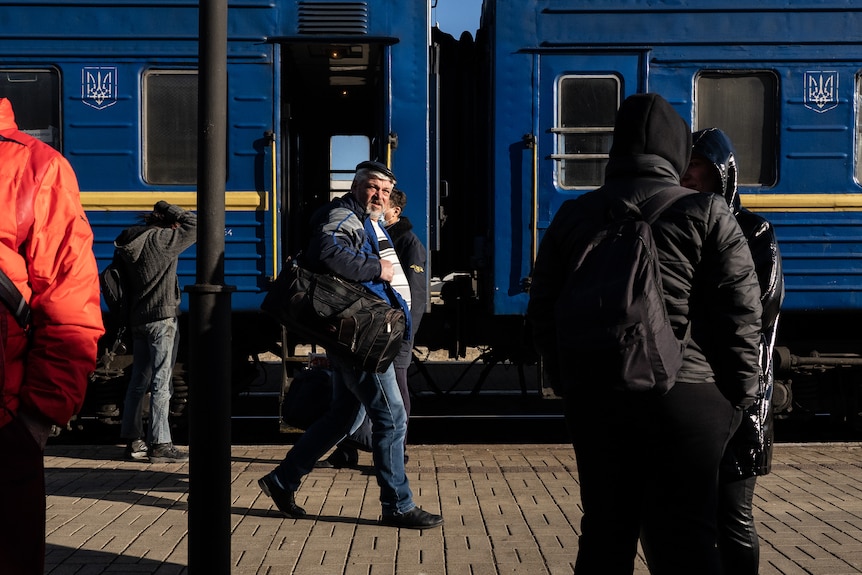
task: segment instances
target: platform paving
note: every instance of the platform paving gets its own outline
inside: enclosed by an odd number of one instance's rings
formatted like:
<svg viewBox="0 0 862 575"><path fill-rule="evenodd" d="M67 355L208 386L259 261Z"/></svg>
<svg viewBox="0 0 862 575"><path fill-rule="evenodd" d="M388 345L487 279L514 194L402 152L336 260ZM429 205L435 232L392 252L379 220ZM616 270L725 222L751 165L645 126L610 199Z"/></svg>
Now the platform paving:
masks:
<svg viewBox="0 0 862 575"><path fill-rule="evenodd" d="M419 531L378 526L378 488L371 470L370 454L361 453L359 470L315 468L297 493L297 501L310 515L300 520L283 517L259 489L256 480L275 466L289 445L232 446L231 574L310 575L518 575L572 574L581 516L574 454L570 445L411 445L407 469L416 502L430 512L442 512L446 522L443 528ZM122 460L122 446L87 446L49 445L46 452L47 502L47 574L188 574L188 464L150 464ZM755 515L761 539L761 575L845 575L862 573L862 443L776 445L773 473L758 480ZM639 556L635 574L649 573Z"/></svg>

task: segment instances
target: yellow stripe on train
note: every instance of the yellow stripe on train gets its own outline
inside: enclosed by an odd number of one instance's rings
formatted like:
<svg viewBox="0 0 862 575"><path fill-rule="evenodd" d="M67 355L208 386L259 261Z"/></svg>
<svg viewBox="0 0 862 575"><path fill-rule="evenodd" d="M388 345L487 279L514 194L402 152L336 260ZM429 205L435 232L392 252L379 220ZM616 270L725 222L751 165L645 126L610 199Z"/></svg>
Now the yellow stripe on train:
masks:
<svg viewBox="0 0 862 575"><path fill-rule="evenodd" d="M101 192L81 192L81 201L85 210L98 211L133 211L142 212L151 211L156 202L163 200L189 210L197 210L197 193L192 191L188 192L168 191L154 192L118 192L105 191ZM245 191L228 191L225 195L225 210L230 211L265 211L269 209L269 205L267 192Z"/></svg>
<svg viewBox="0 0 862 575"><path fill-rule="evenodd" d="M767 193L755 194L743 194L739 195L743 206L753 211L818 212L862 211L862 194L844 194L840 193L828 194L771 194Z"/></svg>

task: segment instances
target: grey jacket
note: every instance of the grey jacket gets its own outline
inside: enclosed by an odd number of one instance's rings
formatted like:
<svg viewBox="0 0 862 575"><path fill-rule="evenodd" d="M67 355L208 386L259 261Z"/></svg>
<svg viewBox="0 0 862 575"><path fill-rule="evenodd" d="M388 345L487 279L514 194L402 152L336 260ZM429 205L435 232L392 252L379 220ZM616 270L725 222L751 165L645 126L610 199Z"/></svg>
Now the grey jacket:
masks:
<svg viewBox="0 0 862 575"><path fill-rule="evenodd" d="M175 228L159 224L135 226L123 231L116 239L114 243L126 266L131 300L130 325L134 326L178 316L181 296L177 274L178 259L180 254L196 242L196 214L171 205L170 211L179 225Z"/></svg>

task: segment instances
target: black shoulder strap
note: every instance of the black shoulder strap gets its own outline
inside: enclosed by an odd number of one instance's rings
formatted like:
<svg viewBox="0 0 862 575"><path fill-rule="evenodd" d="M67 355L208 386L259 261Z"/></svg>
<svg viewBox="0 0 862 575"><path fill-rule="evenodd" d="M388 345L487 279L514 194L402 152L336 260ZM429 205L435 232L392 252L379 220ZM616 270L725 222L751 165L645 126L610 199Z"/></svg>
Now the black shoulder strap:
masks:
<svg viewBox="0 0 862 575"><path fill-rule="evenodd" d="M3 270L0 270L0 298L13 315L18 325L27 330L30 324L31 309L21 293Z"/></svg>
<svg viewBox="0 0 862 575"><path fill-rule="evenodd" d="M678 200L685 196L700 193L700 192L679 186L674 186L661 190L649 198L643 203L638 206L642 217L647 223L651 224L656 221L661 214L665 210Z"/></svg>

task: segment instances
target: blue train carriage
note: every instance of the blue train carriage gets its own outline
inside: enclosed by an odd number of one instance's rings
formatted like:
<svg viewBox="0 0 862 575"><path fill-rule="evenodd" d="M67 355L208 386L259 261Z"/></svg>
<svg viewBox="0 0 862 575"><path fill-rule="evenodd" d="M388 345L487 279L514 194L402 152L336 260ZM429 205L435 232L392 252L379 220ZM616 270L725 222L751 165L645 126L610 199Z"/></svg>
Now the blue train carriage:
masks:
<svg viewBox="0 0 862 575"><path fill-rule="evenodd" d="M787 293L778 337L780 374L774 402L781 413L830 413L839 420L858 419L860 282L862 227L862 203L858 101L862 75L862 7L844 1L736 0L689 0L670 2L635 0L485 0L479 40L488 55L492 145L489 155L491 197L489 238L494 256L484 293L492 299L494 314L524 314L527 301L526 287L539 241L561 202L601 185L611 142L616 109L625 96L648 91L663 94L695 129L717 126L731 135L737 150L743 204L774 222L782 251Z"/></svg>
<svg viewBox="0 0 862 575"><path fill-rule="evenodd" d="M364 2L231 0L228 5L228 75L225 283L236 287L232 300L233 385L244 390L255 373L250 360L263 351L284 352L280 327L259 311L259 305L284 256L301 249L310 212L349 187L353 166L369 157L387 162L400 177L399 183L414 199L407 208L419 234L426 235L429 151L427 134L429 6L424 3L399 3L394 0ZM198 14L198 1L70 0L64 2L0 0L0 10L13 18L0 19L0 94L13 100L20 126L60 150L70 161L78 176L83 201L95 233L95 252L101 268L112 258L114 237L161 199L196 210ZM195 283L195 248L182 254L179 271L181 287ZM96 412L107 418L116 417L117 398L101 396ZM175 412L181 411L184 391L180 390Z"/></svg>

